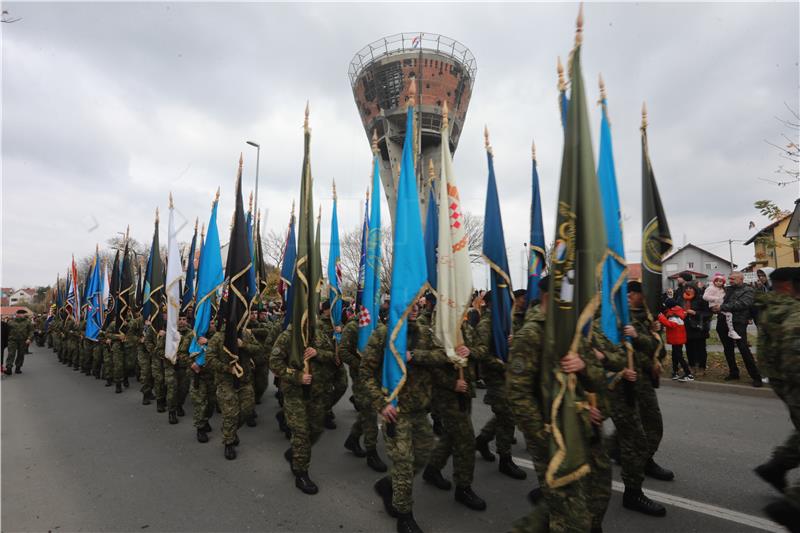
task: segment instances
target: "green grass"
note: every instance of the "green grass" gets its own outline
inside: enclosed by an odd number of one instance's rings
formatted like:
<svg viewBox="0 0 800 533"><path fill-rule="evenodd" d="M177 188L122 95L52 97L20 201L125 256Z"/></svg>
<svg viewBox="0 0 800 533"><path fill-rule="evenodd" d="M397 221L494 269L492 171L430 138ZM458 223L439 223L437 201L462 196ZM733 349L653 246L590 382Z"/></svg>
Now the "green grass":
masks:
<svg viewBox="0 0 800 533"><path fill-rule="evenodd" d="M728 375L728 367L723 352L708 352L707 368L705 374L699 369L695 369L695 377L696 381L706 382L725 383L734 385L751 386L751 382L738 352L736 353L737 365L739 366L741 379L738 381L725 382L724 377ZM662 364L662 379L670 379L672 374L672 363L671 354L668 348L668 353Z"/></svg>

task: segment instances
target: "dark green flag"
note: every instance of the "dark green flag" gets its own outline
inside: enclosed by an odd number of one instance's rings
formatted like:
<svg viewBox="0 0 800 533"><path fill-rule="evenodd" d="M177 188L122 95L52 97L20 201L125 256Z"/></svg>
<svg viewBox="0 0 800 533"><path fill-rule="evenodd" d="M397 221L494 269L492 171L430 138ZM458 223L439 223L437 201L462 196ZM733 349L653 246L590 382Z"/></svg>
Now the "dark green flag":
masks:
<svg viewBox="0 0 800 533"><path fill-rule="evenodd" d="M555 237L550 276L550 296L547 314L542 366L542 396L545 408L545 422L551 425L550 439L551 457L545 476L549 487L565 486L588 473L587 453L590 430L585 410L578 407L585 404L586 392L575 374L564 374L560 368L560 360L570 352L578 352L581 341L590 338L592 330L591 324L600 300L599 286L606 249L604 222L592 149L590 130L580 63L580 44L576 43L572 58L570 74L572 89L567 113Z"/></svg>
<svg viewBox="0 0 800 533"><path fill-rule="evenodd" d="M643 227L642 242L642 288L646 306L649 313L654 316L659 312L662 292L662 259L672 248L672 240L650 160L647 137L647 111L643 105L641 130L642 146L642 207L643 211L642 220Z"/></svg>
<svg viewBox="0 0 800 533"><path fill-rule="evenodd" d="M165 327L162 318L162 308L164 301L164 264L160 255L159 232L159 217L157 209L154 228L154 233L151 248L151 255L152 263L149 282L150 291L148 299L150 303L149 310L149 316L144 318L150 321L150 326L157 332Z"/></svg>
<svg viewBox="0 0 800 533"><path fill-rule="evenodd" d="M316 255L313 207L313 183L310 164L310 130L308 126L308 108L307 106L304 127L304 153L301 180L300 205L298 222L296 263L292 279L292 298L291 343L290 364L297 369L303 368L303 355L306 348L315 344L316 326L318 311L318 296L317 289L321 267L321 261Z"/></svg>

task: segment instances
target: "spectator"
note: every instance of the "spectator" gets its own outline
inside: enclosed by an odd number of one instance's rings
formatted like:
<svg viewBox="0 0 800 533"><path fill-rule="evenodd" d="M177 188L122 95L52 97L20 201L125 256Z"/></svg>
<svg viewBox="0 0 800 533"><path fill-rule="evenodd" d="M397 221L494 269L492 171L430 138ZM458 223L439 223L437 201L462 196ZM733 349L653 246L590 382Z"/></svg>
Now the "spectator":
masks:
<svg viewBox="0 0 800 533"><path fill-rule="evenodd" d="M693 381L694 377L686 361L683 356L683 347L686 343L687 339L687 334L684 320L686 317L686 311L673 299L667 299L665 303L665 308L663 312L658 315L658 320L666 328L666 333L667 343L672 346L672 379L684 382L689 381ZM679 364L683 371L683 376L679 378L678 371Z"/></svg>
<svg viewBox="0 0 800 533"><path fill-rule="evenodd" d="M738 348L748 373L752 379L752 387L759 387L763 385L761 376L758 370L747 342L747 333L746 329L750 318L750 310L754 301L755 290L751 287L744 285L744 275L740 272L732 272L729 276L730 285L726 291L723 303L719 305L711 305L711 311L715 313L732 313L732 326L740 338L735 340L728 334L730 327L726 321L718 318L716 329L724 348L725 356L729 369L729 373L724 380L729 381L739 379L739 370L736 362L734 347ZM707 294L711 287L706 290Z"/></svg>
<svg viewBox="0 0 800 533"><path fill-rule="evenodd" d="M757 278L758 280L755 287L758 292L769 292L773 289L770 281L769 276L775 269L771 267L765 267L757 270Z"/></svg>
<svg viewBox="0 0 800 533"><path fill-rule="evenodd" d="M676 281L678 285L674 292L674 298L679 305L683 305L682 304L683 293L686 287L690 286L693 280L693 276L688 272L682 272L678 277Z"/></svg>
<svg viewBox="0 0 800 533"><path fill-rule="evenodd" d="M712 283L704 293L703 298L708 303L710 307L721 306L725 299L726 292L724 287L725 285L725 277L720 273L716 273L713 278ZM727 326L728 335L731 339L738 340L742 338L736 331L732 323L733 315L729 312L722 312Z"/></svg>
<svg viewBox="0 0 800 533"><path fill-rule="evenodd" d="M705 377L707 361L706 340L708 336L710 313L707 303L703 299L701 293L695 286L687 285L683 293L683 308L686 313L685 323L687 339L686 344L686 353L690 369L693 376L698 369L701 376Z"/></svg>

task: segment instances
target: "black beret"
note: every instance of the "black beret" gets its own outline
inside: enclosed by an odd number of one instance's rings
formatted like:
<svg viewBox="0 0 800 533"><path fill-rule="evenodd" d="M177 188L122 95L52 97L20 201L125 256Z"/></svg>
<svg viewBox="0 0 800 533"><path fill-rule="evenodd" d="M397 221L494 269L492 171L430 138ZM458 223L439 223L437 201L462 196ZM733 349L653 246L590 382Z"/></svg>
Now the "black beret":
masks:
<svg viewBox="0 0 800 533"><path fill-rule="evenodd" d="M515 298L522 296L526 296L527 294L527 290L525 289L518 289L513 292Z"/></svg>
<svg viewBox="0 0 800 533"><path fill-rule="evenodd" d="M769 277L771 281L793 281L800 280L800 267L782 267L776 269L770 273Z"/></svg>
<svg viewBox="0 0 800 533"><path fill-rule="evenodd" d="M685 281L689 282L693 280L693 275L687 272L684 272L680 274L680 277Z"/></svg>
<svg viewBox="0 0 800 533"><path fill-rule="evenodd" d="M627 287L628 292L638 293L642 293L642 286L641 282L637 281L629 281Z"/></svg>

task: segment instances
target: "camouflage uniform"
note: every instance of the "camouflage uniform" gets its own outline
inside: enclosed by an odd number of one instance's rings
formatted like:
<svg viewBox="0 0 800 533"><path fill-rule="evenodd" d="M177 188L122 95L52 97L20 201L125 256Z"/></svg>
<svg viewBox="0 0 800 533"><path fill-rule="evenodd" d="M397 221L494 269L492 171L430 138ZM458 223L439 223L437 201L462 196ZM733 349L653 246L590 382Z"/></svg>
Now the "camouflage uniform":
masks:
<svg viewBox="0 0 800 533"><path fill-rule="evenodd" d="M532 457L538 481L544 497L534 508L529 515L515 522L512 532L531 532L548 531L552 533L569 532L586 532L590 529L591 516L585 494L586 479L582 478L563 487L555 488L548 487L545 480L545 473L550 459L549 438L542 412L543 407L541 398L540 381L544 338L545 316L538 304L527 311L524 325L515 333L510 347L507 368L507 386L508 402L516 422L525 437L527 451Z"/></svg>
<svg viewBox="0 0 800 533"><path fill-rule="evenodd" d="M58 360L61 361L62 357L62 336L63 322L60 317L56 316L52 322L51 321L50 329L53 345L54 350L58 356Z"/></svg>
<svg viewBox="0 0 800 533"><path fill-rule="evenodd" d="M254 403L254 394L252 381L253 375L253 367L252 358L259 349L258 343L248 330L243 330L239 350L239 363L243 372L243 377L237 378L231 373L230 356L224 351L225 329L223 326L209 341L206 356L206 366L214 373L216 386L216 399L222 412L222 445L234 444L238 438L237 432L246 419L253 415Z"/></svg>
<svg viewBox="0 0 800 533"><path fill-rule="evenodd" d="M164 362L165 336L159 336L157 331L151 325L145 328L144 340L145 346L149 354L150 364L153 381L153 393L158 405L161 410L165 409L166 401L166 390L164 370Z"/></svg>
<svg viewBox="0 0 800 533"><path fill-rule="evenodd" d="M330 345L334 352L334 356L332 360L324 365L325 379L330 384L327 390L326 409L326 413L332 410L333 406L338 402L347 390L347 369L342 365L342 361L339 356L334 335L334 329L329 317L320 317L318 324L318 331L326 338L326 342Z"/></svg>
<svg viewBox="0 0 800 533"><path fill-rule="evenodd" d="M8 322L8 353L5 366L10 370L13 365L18 369L22 367L29 342L33 339L34 326L27 317L16 317Z"/></svg>
<svg viewBox="0 0 800 533"><path fill-rule="evenodd" d="M141 384L140 391L145 396L152 397L154 383L153 380L152 357L152 353L146 340L148 336L150 328L149 324L145 324L143 317L141 315L136 319L138 320L136 328L140 336L137 348L137 353L139 372L139 381Z"/></svg>
<svg viewBox="0 0 800 533"><path fill-rule="evenodd" d="M277 329L274 322L267 320L265 321L258 321L251 330L256 339L261 344L261 349L253 359L255 365L253 382L255 398L255 403L260 404L263 396L268 389L269 377L269 355L277 335Z"/></svg>
<svg viewBox="0 0 800 533"><path fill-rule="evenodd" d="M397 421L394 425L394 435L390 437L386 423L383 432L388 456L393 461L391 470L392 504L399 514L411 513L413 504L412 489L415 474L427 464L434 445L434 436L427 414L430 408L433 391L432 368L450 363L443 350L435 343L431 329L409 320L407 350L414 354L406 364L407 378L397 397ZM387 327L381 323L373 332L362 357L359 374L375 412L380 412L390 403L382 388L382 368L386 343Z"/></svg>
<svg viewBox="0 0 800 533"><path fill-rule="evenodd" d="M109 326L106 337L111 342L109 351L112 368L111 375L115 384L121 385L125 376L124 373L124 351L125 333L118 330L117 325L113 323Z"/></svg>
<svg viewBox="0 0 800 533"><path fill-rule="evenodd" d="M101 329L98 333L97 341L95 344L92 355L91 374L98 379L101 377L101 371L103 367L103 361L105 349L105 331Z"/></svg>
<svg viewBox="0 0 800 533"><path fill-rule="evenodd" d="M356 409L358 410L358 417L351 427L350 436L358 440L363 434L364 440L364 446L367 452L376 450L378 432L377 413L368 397L368 393L359 374L359 369L361 362L361 357L357 350L358 340L358 319L352 319L344 326L338 353L342 360L348 365Z"/></svg>
<svg viewBox="0 0 800 533"><path fill-rule="evenodd" d="M81 365L85 360L85 353L84 344L85 338L86 320L82 319L77 327L72 331L75 339L75 348L71 362L71 365L75 371L81 369Z"/></svg>
<svg viewBox="0 0 800 533"><path fill-rule="evenodd" d="M190 390L191 399L193 407L193 426L198 429L205 428L216 409L216 389L214 381L214 374L206 365L200 366L200 370L197 374L192 370L191 363L187 373L191 381ZM189 354L190 359L196 363L199 353L195 354Z"/></svg>
<svg viewBox="0 0 800 533"><path fill-rule="evenodd" d="M178 330L181 335L181 339L179 345L176 355L176 361L174 365L169 361L165 359L165 382L167 410L171 412L182 409L189 390L189 384L187 372L188 368L191 364L188 352L191 341L193 337L193 331L187 326Z"/></svg>
<svg viewBox="0 0 800 533"><path fill-rule="evenodd" d="M334 351L332 340L317 328L315 347L317 355L309 360L310 372L313 376L308 397L304 396L302 381L303 373L302 362L300 367L293 366L290 360L291 348L291 325L276 338L269 360L269 366L280 381L280 388L283 394L284 408L287 423L291 431L292 471L296 473L307 472L310 464L311 448L319 438L323 431L323 421L330 395L330 373L326 367L333 365Z"/></svg>
<svg viewBox="0 0 800 533"><path fill-rule="evenodd" d="M774 454L782 460L787 470L797 467L800 463L800 311L800 301L792 313L786 317L778 348L781 357L780 366L781 381L779 395L788 407L794 430L783 446L776 449ZM788 502L800 511L800 482L795 481L793 485L786 488L785 495Z"/></svg>

